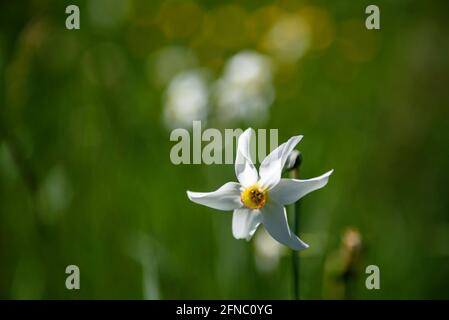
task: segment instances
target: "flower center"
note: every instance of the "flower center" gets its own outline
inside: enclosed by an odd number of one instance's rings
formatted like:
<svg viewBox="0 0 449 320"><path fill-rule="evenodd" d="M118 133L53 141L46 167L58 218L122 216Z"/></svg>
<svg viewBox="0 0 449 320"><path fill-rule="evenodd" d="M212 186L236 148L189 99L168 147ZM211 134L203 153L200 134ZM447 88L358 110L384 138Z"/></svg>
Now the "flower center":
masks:
<svg viewBox="0 0 449 320"><path fill-rule="evenodd" d="M247 208L254 209L258 209L262 208L265 204L268 197L267 198L267 193L265 189L261 188L256 184L247 188L242 192L240 197L242 202Z"/></svg>

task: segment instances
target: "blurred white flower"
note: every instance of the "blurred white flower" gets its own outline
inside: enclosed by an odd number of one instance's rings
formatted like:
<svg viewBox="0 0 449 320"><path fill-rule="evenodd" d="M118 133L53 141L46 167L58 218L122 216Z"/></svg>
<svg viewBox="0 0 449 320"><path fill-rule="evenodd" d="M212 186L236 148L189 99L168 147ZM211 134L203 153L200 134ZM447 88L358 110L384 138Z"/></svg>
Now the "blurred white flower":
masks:
<svg viewBox="0 0 449 320"><path fill-rule="evenodd" d="M126 251L142 268L142 282L143 296L145 300L156 300L160 299L158 260L159 260L158 253L159 246L154 240L147 235L139 232L131 234L127 244Z"/></svg>
<svg viewBox="0 0 449 320"><path fill-rule="evenodd" d="M164 118L167 127L172 128L183 127L187 128L191 127L194 120L203 120L207 117L208 99L209 93L204 73L198 70L191 70L189 71L181 72L173 78L168 87L165 94Z"/></svg>
<svg viewBox="0 0 449 320"><path fill-rule="evenodd" d="M216 83L215 88L215 96L217 105L218 119L224 122L243 120L254 123L259 123L264 121L268 115L268 109L274 99L274 88L272 84L272 71L270 59L268 57L253 51L243 51L231 57L225 67L223 76Z"/></svg>
<svg viewBox="0 0 449 320"><path fill-rule="evenodd" d="M269 272L277 268L280 259L285 252L284 248L280 243L275 241L265 230L261 230L256 234L254 243L255 245L255 258L256 266L260 271L265 272Z"/></svg>
<svg viewBox="0 0 449 320"><path fill-rule="evenodd" d="M261 222L270 235L276 240L294 250L309 248L307 244L300 240L289 228L286 213L285 205L292 204L307 194L326 185L332 170L318 177L306 180L288 179L281 179L282 170L289 155L303 136L294 136L274 150L262 161L258 173L251 158L251 138L253 131L250 127L239 137L235 165L236 176L239 182L228 182L214 192L204 193L186 191L191 201L219 210L233 210L232 232L236 239L250 240Z"/></svg>

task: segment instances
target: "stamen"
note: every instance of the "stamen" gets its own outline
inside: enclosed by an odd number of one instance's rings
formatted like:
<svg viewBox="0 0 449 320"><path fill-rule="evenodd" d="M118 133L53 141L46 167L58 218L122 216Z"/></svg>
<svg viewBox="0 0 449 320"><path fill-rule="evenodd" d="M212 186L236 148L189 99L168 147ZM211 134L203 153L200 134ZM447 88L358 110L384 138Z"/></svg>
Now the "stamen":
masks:
<svg viewBox="0 0 449 320"><path fill-rule="evenodd" d="M260 186L256 184L254 185L249 187L244 190L241 194L241 200L244 205L248 208L253 209L258 209L262 208L265 204L267 200L267 194L266 190L260 187Z"/></svg>

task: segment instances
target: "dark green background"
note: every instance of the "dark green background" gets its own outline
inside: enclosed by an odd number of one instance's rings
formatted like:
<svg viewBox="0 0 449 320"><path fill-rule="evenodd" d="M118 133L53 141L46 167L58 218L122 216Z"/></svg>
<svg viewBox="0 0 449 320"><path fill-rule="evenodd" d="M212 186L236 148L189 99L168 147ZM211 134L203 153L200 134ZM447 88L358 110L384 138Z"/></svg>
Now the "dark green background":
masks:
<svg viewBox="0 0 449 320"><path fill-rule="evenodd" d="M90 298L244 298L291 299L292 286L289 254L282 257L278 268L266 273L256 268L254 242L236 241L231 234L231 215L191 203L186 197L185 190L209 191L235 178L232 165L173 165L168 157L172 144L162 116L164 87L154 81L154 56L159 49L175 45L193 49L200 67L209 68L212 78L219 77L228 58L246 48L270 55L261 40L271 21L257 18L257 14L270 7L274 15L310 7L325 13L330 41L306 53L298 62L279 69L273 77L276 96L267 122L256 125L247 122L233 123L231 128L278 128L280 143L296 133L305 136L299 147L304 156L301 175L307 179L335 169L327 187L304 198L302 204L300 234L312 247L301 254L301 298L328 298L323 292L328 276L323 265L341 247L341 235L347 227L357 227L364 241L360 266L349 291L352 298L449 298L449 203L447 183L449 176L448 112L448 8L446 1L205 1L201 2L123 1L2 1L0 11L0 298L56 298L67 299ZM65 266L75 264L81 268L81 291L68 291L65 287ZM376 3L381 9L381 30L365 30L365 6ZM365 265L379 265L382 289L369 291L365 287ZM81 12L81 29L68 31L65 26L67 4L78 4ZM318 45L322 39L318 29L313 36ZM258 28L250 34L251 20Z"/></svg>

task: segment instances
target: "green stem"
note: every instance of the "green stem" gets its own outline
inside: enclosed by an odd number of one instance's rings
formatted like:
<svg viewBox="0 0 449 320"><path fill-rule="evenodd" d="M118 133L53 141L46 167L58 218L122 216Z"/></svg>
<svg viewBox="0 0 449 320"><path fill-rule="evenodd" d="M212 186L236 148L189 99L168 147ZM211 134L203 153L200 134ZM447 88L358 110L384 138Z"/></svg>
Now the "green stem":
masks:
<svg viewBox="0 0 449 320"><path fill-rule="evenodd" d="M300 259L298 251L292 250L291 259L292 257L292 266L293 288L293 296L295 300L299 300L300 293L299 290L300 263ZM300 152L294 149L290 154L287 160L286 165L286 169L289 173L291 179L299 179L299 168L302 162L302 156ZM293 231L296 236L299 230L300 204L299 200L297 202L292 205L292 209L293 218L292 216Z"/></svg>
<svg viewBox="0 0 449 320"><path fill-rule="evenodd" d="M299 300L299 270L300 272L299 265L299 255L298 251L294 250L292 250L292 260L293 282L293 296L295 300ZM299 218L300 204L301 203L297 202L293 204L293 232L298 235L299 222Z"/></svg>
<svg viewBox="0 0 449 320"><path fill-rule="evenodd" d="M300 261L299 252L295 250L292 250L292 265L293 287L293 296L295 300L299 300L300 294L299 287L300 265ZM300 201L298 201L293 204L292 208L293 214L293 232L297 235L299 230L300 208ZM297 168L291 172L292 178L297 178L299 170Z"/></svg>

